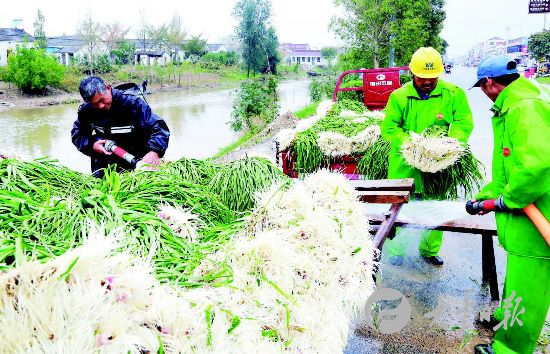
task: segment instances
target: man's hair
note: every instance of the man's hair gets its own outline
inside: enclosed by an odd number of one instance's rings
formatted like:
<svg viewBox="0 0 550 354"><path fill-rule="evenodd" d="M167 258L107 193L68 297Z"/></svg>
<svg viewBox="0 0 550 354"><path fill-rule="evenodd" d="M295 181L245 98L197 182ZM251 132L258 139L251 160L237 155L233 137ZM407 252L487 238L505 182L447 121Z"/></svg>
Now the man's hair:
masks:
<svg viewBox="0 0 550 354"><path fill-rule="evenodd" d="M493 77L492 80L504 86L508 86L511 83L516 80L520 77L519 73L512 73L514 74L509 74L496 77Z"/></svg>
<svg viewBox="0 0 550 354"><path fill-rule="evenodd" d="M103 80L99 77L94 76L90 76L81 80L79 88L80 93L85 102L89 102L97 93L105 93L107 90L106 86Z"/></svg>

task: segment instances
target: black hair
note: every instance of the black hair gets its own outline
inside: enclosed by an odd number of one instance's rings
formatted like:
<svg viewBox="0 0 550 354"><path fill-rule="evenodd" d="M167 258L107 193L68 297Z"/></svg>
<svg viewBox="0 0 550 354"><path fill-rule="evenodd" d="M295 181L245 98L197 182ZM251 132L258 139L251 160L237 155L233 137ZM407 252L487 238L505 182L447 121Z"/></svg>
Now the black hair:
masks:
<svg viewBox="0 0 550 354"><path fill-rule="evenodd" d="M107 90L106 86L103 80L99 77L94 76L90 76L81 80L79 88L80 93L85 102L89 102L97 93L105 93Z"/></svg>
<svg viewBox="0 0 550 354"><path fill-rule="evenodd" d="M491 78L495 82L504 86L508 86L511 83L516 80L520 77L519 73L512 73L514 74L509 74ZM511 61L509 64L512 63Z"/></svg>

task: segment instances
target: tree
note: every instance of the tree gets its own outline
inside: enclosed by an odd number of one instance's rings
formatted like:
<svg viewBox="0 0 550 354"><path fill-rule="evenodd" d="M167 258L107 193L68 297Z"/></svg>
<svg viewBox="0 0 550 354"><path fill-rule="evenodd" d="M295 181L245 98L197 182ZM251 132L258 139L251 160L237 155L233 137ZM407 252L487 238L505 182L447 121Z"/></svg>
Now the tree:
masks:
<svg viewBox="0 0 550 354"><path fill-rule="evenodd" d="M162 24L157 27L152 25L148 26L148 34L151 44L151 49L162 50L167 49L170 47L168 39L168 24Z"/></svg>
<svg viewBox="0 0 550 354"><path fill-rule="evenodd" d="M445 48L444 41L439 35L442 29L444 20L446 16L443 8L444 4L444 0L425 0L421 1L407 0L396 1L395 12L395 21L393 22L391 31L394 36L392 42L395 49L395 60L398 65L405 65L409 62L412 55L418 48L430 46L443 53Z"/></svg>
<svg viewBox="0 0 550 354"><path fill-rule="evenodd" d="M136 32L136 35L138 39L140 45L140 49L145 50L147 49L147 43L149 39L149 28L150 26L147 21L144 10L140 10L140 15L141 17L139 26Z"/></svg>
<svg viewBox="0 0 550 354"><path fill-rule="evenodd" d="M344 18L334 17L331 21L330 28L352 48L356 48L366 53L370 53L370 57L375 68L378 68L383 57L388 50L393 8L393 4L392 0L334 0L335 4L343 7L344 14Z"/></svg>
<svg viewBox="0 0 550 354"><path fill-rule="evenodd" d="M89 13L80 25L79 24L78 33L82 38L86 45L86 53L88 57L89 61L89 67L90 75L93 75L93 67L95 52L97 48L101 41L102 34L104 30L103 26L99 23L94 21Z"/></svg>
<svg viewBox="0 0 550 354"><path fill-rule="evenodd" d="M201 39L200 35L196 36L193 36L186 44L182 45L182 47L186 53L187 56L190 57L195 58L199 58L206 54L208 51L206 47L206 40Z"/></svg>
<svg viewBox="0 0 550 354"><path fill-rule="evenodd" d="M243 61L247 71L248 78L251 72L255 74L263 69L267 71L274 72L274 68L272 64L278 62L278 56L276 50L273 50L273 44L278 42L274 28L270 27L271 8L271 4L269 0L239 0L235 6L233 11L233 15L237 20L238 24L235 30L236 37L241 44Z"/></svg>
<svg viewBox="0 0 550 354"><path fill-rule="evenodd" d="M169 44L173 62L178 60L178 51L181 47L186 35L186 31L184 30L181 18L179 14L175 14L170 22L167 27L167 42Z"/></svg>
<svg viewBox="0 0 550 354"><path fill-rule="evenodd" d="M325 47L321 49L321 55L323 58L327 60L329 66L333 65L332 64L332 61L335 57L336 59L337 52L336 48L332 47Z"/></svg>
<svg viewBox="0 0 550 354"><path fill-rule="evenodd" d="M112 50L111 53L114 58L116 64L121 65L126 64L130 64L135 53L136 49L135 44L124 40L119 43L117 47Z"/></svg>
<svg viewBox="0 0 550 354"><path fill-rule="evenodd" d="M529 51L532 57L538 60L546 59L550 59L550 31L547 30L530 35L528 42Z"/></svg>
<svg viewBox="0 0 550 354"><path fill-rule="evenodd" d="M118 47L120 42L124 40L130 29L131 28L124 28L119 22L116 22L108 24L110 23L104 25L104 33L103 40L106 46L109 53L111 53L114 49Z"/></svg>
<svg viewBox="0 0 550 354"><path fill-rule="evenodd" d="M269 28L265 39L261 40L260 43L264 51L264 56L265 60L261 60L259 69L261 73L276 74L276 69L277 65L280 61L280 57L278 51L279 43L278 38L276 34L275 28L273 26L269 27Z"/></svg>
<svg viewBox="0 0 550 354"><path fill-rule="evenodd" d="M344 10L344 18L332 18L330 28L348 44L349 48L358 51L352 55L354 61L362 61L357 55L362 53L369 58L362 67L386 65L391 46L395 47L395 58L398 65L407 64L415 50L424 46L431 46L443 53L445 42L440 35L445 17L444 7L444 0L334 0L336 5L342 6ZM344 60L351 56L344 56Z"/></svg>
<svg viewBox="0 0 550 354"><path fill-rule="evenodd" d="M34 26L34 43L35 47L39 48L44 49L47 47L47 41L46 36L44 30L44 26L45 20L43 15L40 9L37 10L37 15L36 19L33 24Z"/></svg>
<svg viewBox="0 0 550 354"><path fill-rule="evenodd" d="M47 54L44 49L36 48L27 48L27 42L22 45L18 45L16 53L8 57L7 74L6 80L14 83L25 93L43 93L48 86L59 86L64 74L64 67L52 56Z"/></svg>

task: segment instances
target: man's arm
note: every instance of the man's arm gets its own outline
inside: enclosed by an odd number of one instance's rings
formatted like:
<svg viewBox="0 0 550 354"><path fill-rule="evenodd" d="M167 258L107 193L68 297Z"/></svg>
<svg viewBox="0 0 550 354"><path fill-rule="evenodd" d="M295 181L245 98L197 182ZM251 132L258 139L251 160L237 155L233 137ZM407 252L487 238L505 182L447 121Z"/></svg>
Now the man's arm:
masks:
<svg viewBox="0 0 550 354"><path fill-rule="evenodd" d="M404 140L408 138L408 134L404 131L403 126L404 122L403 113L403 108L399 104L398 99L395 95L391 94L387 105L385 113L385 117L381 125L381 129L382 137L387 140L390 141L393 146L400 147Z"/></svg>
<svg viewBox="0 0 550 354"><path fill-rule="evenodd" d="M508 181L503 193L505 203L507 207L517 209L522 208L534 202L543 195L550 192L550 146L548 142L550 135L549 104L535 103L513 107L507 112L510 120L514 114L515 131L510 133L511 147L511 154L505 159L513 158L513 167L509 174Z"/></svg>
<svg viewBox="0 0 550 354"><path fill-rule="evenodd" d="M169 129L165 121L152 112L151 114L146 122L147 131L150 133L149 138L147 145L150 151L158 152L159 157L163 157L168 146L169 141L170 133Z"/></svg>
<svg viewBox="0 0 550 354"><path fill-rule="evenodd" d="M154 165L158 164L158 159L164 156L165 152L168 147L170 132L168 127L165 121L153 113L149 105L139 98L137 101L138 106L136 112L139 116L138 122L140 126L146 133L148 137L146 144L146 146L149 151L150 152L143 157L143 162L154 164Z"/></svg>
<svg viewBox="0 0 550 354"><path fill-rule="evenodd" d="M465 92L461 89L458 89L455 94L453 102L453 120L449 128L449 137L455 138L463 143L467 143L474 126L472 114L467 99Z"/></svg>
<svg viewBox="0 0 550 354"><path fill-rule="evenodd" d="M73 123L73 127L71 131L71 138L73 143L79 151L88 156L91 156L93 152L93 145L95 141L92 135L92 128L81 123L80 119L78 119Z"/></svg>

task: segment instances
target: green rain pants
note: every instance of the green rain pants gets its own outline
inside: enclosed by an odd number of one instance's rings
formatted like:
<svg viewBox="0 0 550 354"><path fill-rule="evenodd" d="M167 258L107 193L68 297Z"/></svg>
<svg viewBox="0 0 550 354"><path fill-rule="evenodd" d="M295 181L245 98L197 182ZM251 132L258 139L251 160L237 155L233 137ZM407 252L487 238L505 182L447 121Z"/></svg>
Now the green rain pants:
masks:
<svg viewBox="0 0 550 354"><path fill-rule="evenodd" d="M396 236L391 240L387 240L384 245L386 249L385 251L389 257L401 256L404 257L405 253L405 248L412 238L413 238L420 233L420 239L418 248L421 255L426 257L437 256L441 247L443 238L443 232L441 231L411 229L409 228L398 228L396 231Z"/></svg>
<svg viewBox="0 0 550 354"><path fill-rule="evenodd" d="M507 330L502 325L495 333L493 348L496 354L529 354L533 353L547 316L550 304L550 259L526 257L508 254L507 259L506 275L501 306L495 312L496 319L501 323L506 320L506 313L508 310ZM522 322L521 327L517 321L512 324L516 301L521 296L516 313L520 312L523 307L525 311L516 317ZM511 305L506 309L504 300L509 298L515 290L514 300L508 301Z"/></svg>

